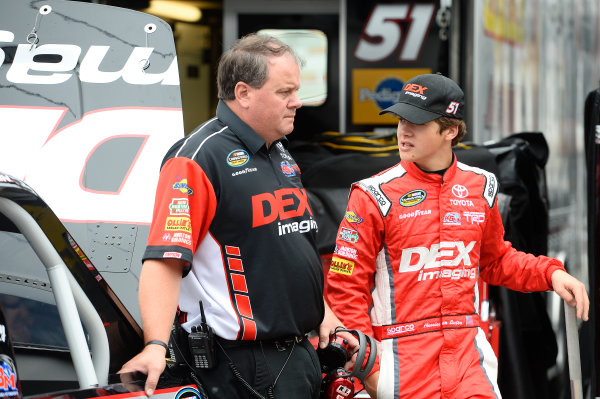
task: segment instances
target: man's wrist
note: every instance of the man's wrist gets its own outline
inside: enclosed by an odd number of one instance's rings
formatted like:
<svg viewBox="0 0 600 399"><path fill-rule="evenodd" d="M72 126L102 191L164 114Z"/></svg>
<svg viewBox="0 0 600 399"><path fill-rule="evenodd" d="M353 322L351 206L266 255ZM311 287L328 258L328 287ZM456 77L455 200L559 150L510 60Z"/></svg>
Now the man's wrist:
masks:
<svg viewBox="0 0 600 399"><path fill-rule="evenodd" d="M154 339L156 340L151 340L145 343L145 346L152 345L157 345L162 346L167 352L168 350L168 344L160 340L158 340Z"/></svg>

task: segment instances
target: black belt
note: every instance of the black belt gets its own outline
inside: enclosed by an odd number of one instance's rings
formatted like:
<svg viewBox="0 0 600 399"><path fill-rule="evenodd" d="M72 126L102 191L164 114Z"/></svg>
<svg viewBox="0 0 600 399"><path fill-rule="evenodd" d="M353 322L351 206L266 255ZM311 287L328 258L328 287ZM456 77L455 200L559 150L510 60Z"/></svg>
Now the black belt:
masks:
<svg viewBox="0 0 600 399"><path fill-rule="evenodd" d="M279 350L284 350L294 345L303 341L308 336L305 335L301 336L294 336L277 339L253 340L228 340L217 336L217 340L223 348L230 348L250 346L260 345L267 346L275 346Z"/></svg>

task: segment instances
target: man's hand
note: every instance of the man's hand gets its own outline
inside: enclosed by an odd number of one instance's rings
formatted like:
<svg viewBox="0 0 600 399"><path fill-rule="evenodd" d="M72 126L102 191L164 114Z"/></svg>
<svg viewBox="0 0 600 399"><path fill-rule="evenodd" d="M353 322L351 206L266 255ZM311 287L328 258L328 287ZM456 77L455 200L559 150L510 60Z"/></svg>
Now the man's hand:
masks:
<svg viewBox="0 0 600 399"><path fill-rule="evenodd" d="M322 350L328 345L330 336L335 332L336 328L344 328L342 323L332 311L325 301L325 315L323 321L319 327L319 346ZM356 354L360 348L358 339L353 334L346 332L340 332L335 334L348 341L348 351L351 356L350 360L344 365L344 369L351 370L356 360Z"/></svg>
<svg viewBox="0 0 600 399"><path fill-rule="evenodd" d="M145 385L145 391L147 396L151 396L156 388L160 376L166 366L166 359L165 361L166 350L162 347L158 345L149 345L144 348L144 350L127 362L123 366L118 372L119 374L137 371L147 375L147 379Z"/></svg>
<svg viewBox="0 0 600 399"><path fill-rule="evenodd" d="M554 291L571 306L576 308L576 314L578 318L588 321L589 309L590 301L584 284L569 274L562 270L556 270L551 276L552 284Z"/></svg>

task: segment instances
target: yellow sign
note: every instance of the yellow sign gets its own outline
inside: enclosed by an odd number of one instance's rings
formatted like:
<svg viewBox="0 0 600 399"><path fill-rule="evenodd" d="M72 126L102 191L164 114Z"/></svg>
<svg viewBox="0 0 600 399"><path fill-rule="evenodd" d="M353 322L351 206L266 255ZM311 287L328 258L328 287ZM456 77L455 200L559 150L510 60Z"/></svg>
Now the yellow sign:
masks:
<svg viewBox="0 0 600 399"><path fill-rule="evenodd" d="M396 125L398 120L395 116L389 114L379 115L380 111L395 103L405 81L417 75L432 73L430 68L382 68L378 69L354 69L352 72L352 124L385 125Z"/></svg>

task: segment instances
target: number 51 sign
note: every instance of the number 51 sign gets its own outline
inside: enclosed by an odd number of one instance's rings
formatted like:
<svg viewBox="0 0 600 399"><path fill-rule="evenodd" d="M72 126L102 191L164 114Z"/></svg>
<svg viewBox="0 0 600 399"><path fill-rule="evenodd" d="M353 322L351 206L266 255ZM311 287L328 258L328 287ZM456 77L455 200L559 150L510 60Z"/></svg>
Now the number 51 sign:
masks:
<svg viewBox="0 0 600 399"><path fill-rule="evenodd" d="M440 47L445 44L439 41L437 26L434 22L437 9L437 2L368 2L357 0L349 0L347 5L348 19L347 29L348 45L348 56L346 61L348 66L347 85L352 94L349 99L350 120L347 121L348 131L361 131L370 130L377 126L396 123L394 116L380 116L379 111L393 104L405 80L419 74L438 72Z"/></svg>

